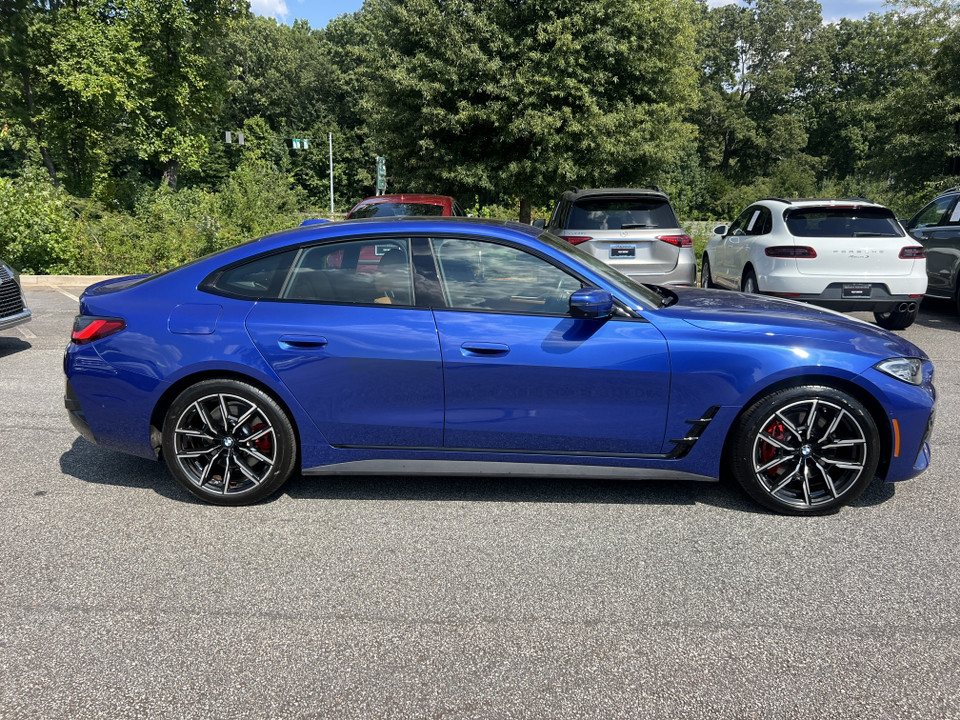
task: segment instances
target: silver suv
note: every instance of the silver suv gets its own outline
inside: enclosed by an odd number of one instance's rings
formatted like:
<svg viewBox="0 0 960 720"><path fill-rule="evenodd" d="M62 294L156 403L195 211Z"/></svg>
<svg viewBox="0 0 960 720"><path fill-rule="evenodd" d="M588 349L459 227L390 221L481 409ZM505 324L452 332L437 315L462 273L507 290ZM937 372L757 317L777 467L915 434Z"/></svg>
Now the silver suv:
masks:
<svg viewBox="0 0 960 720"><path fill-rule="evenodd" d="M667 196L657 189L606 188L584 190L572 189L562 194L545 226L546 230L587 252L638 282L662 285L695 285L697 269L692 240L682 229Z"/></svg>

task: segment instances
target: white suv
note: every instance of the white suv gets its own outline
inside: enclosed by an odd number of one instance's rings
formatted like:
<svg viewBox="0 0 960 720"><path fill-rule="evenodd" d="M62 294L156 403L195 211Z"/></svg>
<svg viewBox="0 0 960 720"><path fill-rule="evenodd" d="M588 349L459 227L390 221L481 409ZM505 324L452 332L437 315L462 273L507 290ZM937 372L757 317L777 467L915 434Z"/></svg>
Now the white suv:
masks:
<svg viewBox="0 0 960 720"><path fill-rule="evenodd" d="M794 199L766 198L751 205L729 226L717 226L702 255L701 286L725 288L794 299L841 311L873 311L878 324L887 329L904 329L913 323L927 286L926 269L923 246L905 234L895 215L886 207L861 199Z"/></svg>

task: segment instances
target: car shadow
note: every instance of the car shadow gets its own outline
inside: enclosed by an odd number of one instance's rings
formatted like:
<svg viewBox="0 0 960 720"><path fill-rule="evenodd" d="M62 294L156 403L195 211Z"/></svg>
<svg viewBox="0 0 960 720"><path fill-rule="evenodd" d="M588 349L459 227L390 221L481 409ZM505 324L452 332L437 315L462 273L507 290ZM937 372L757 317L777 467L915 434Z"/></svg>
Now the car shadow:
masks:
<svg viewBox="0 0 960 720"><path fill-rule="evenodd" d="M15 337L0 337L0 358L15 354L29 349L33 346L30 343Z"/></svg>
<svg viewBox="0 0 960 720"><path fill-rule="evenodd" d="M957 311L957 304L951 300L927 297L922 300L920 311L914 323L918 326L941 330L960 331L960 316Z"/></svg>
<svg viewBox="0 0 960 720"><path fill-rule="evenodd" d="M149 489L169 499L184 502L199 502L179 486L170 474L165 464L147 459L99 447L78 436L69 450L63 453L60 458L60 468L63 473L85 482L134 489Z"/></svg>
<svg viewBox="0 0 960 720"><path fill-rule="evenodd" d="M702 504L748 514L775 515L748 497L734 481L725 478L718 482L533 478L517 478L490 476L462 477L366 476L303 476L296 473L280 491L261 502L272 503L285 496L298 500L409 501L499 503L553 503L681 506ZM149 489L170 500L191 504L203 503L180 487L170 474L165 464L98 447L79 437L60 459L61 472L84 482L134 489ZM894 496L894 485L875 480L851 507L877 506Z"/></svg>

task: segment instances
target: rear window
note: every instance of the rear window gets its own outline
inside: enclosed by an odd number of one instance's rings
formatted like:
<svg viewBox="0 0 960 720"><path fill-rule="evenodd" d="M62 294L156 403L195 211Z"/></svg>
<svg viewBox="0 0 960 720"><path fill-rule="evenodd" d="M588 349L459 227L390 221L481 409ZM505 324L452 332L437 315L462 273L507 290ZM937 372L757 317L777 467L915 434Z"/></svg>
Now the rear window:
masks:
<svg viewBox="0 0 960 720"><path fill-rule="evenodd" d="M597 198L580 200L573 205L566 223L566 229L577 230L609 230L643 228L678 228L678 222L668 201L661 198L638 198Z"/></svg>
<svg viewBox="0 0 960 720"><path fill-rule="evenodd" d="M785 221L791 234L800 237L861 237L904 236L892 211L885 208L835 207L825 208L814 208L791 209L785 212Z"/></svg>
<svg viewBox="0 0 960 720"><path fill-rule="evenodd" d="M439 205L420 203L378 203L361 206L351 214L351 219L362 218L400 216L443 216L443 207Z"/></svg>

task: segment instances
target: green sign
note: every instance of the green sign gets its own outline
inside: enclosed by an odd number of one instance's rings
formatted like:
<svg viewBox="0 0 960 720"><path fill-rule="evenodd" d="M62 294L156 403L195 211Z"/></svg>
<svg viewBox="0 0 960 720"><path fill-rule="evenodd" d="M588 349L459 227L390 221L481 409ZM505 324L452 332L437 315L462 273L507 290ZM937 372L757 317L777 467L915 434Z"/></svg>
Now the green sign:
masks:
<svg viewBox="0 0 960 720"><path fill-rule="evenodd" d="M376 188L378 191L382 191L386 189L386 161L384 157L376 157Z"/></svg>

